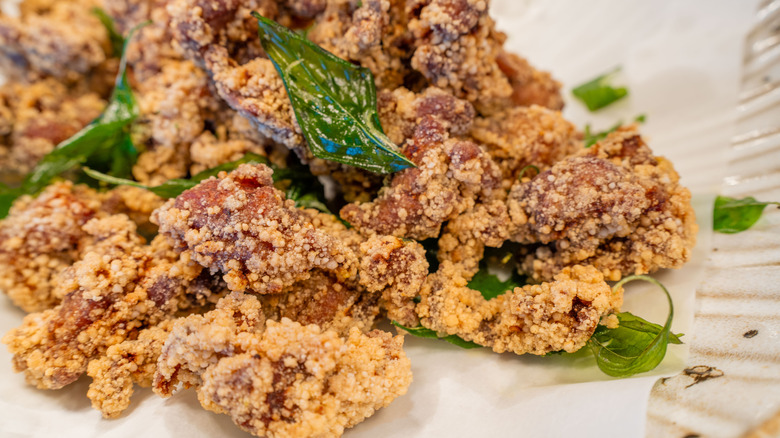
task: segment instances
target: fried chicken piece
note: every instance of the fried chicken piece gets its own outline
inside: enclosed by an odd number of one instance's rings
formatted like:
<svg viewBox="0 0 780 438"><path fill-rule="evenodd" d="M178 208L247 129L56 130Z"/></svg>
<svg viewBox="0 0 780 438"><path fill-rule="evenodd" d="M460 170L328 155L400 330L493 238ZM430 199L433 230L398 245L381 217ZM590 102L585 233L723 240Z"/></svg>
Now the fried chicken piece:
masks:
<svg viewBox="0 0 780 438"><path fill-rule="evenodd" d="M190 169L190 174L195 174L218 166L222 164L240 159L248 153L252 153L260 155L266 155L263 145L245 138L231 139L222 140L210 132L205 131L194 140L189 149L189 155L192 162Z"/></svg>
<svg viewBox="0 0 780 438"><path fill-rule="evenodd" d="M395 174L389 185L382 189L376 199L370 203L346 205L341 211L340 216L362 232L384 234L421 240L438 236L442 223L455 217L472 206L477 198L495 196L500 185L500 171L488 154L477 145L469 141L449 138L446 121L431 115L426 115L420 119L412 137L405 145L404 152L418 167L406 169Z"/></svg>
<svg viewBox="0 0 780 438"><path fill-rule="evenodd" d="M305 325L314 324L325 330L333 330L341 334L347 334L352 326L356 326L365 331L371 328L375 318L379 312L378 304L375 313L353 315L353 311L358 307L363 291L350 282L341 282L324 272L315 269L309 278L299 281L278 294L263 295L259 297L266 319L278 320L287 318Z"/></svg>
<svg viewBox="0 0 780 438"><path fill-rule="evenodd" d="M328 2L327 9L317 17L307 34L307 38L342 59L358 62L373 73L377 87L391 89L401 86L411 71L407 61L411 44L411 36L407 29L407 20L402 1L368 0L363 2L347 1L336 1Z"/></svg>
<svg viewBox="0 0 780 438"><path fill-rule="evenodd" d="M497 56L496 61L499 68L508 78L513 90L510 101L504 104L508 108L515 106L528 107L535 105L559 111L563 109L564 102L560 92L561 84L551 77L550 73L537 70L530 65L527 60L513 53L503 51Z"/></svg>
<svg viewBox="0 0 780 438"><path fill-rule="evenodd" d="M140 331L137 339L126 340L120 343L108 347L104 355L88 363L87 373L93 380L86 395L91 399L93 408L102 412L103 418L116 418L129 406L131 397L134 391L134 383L144 387L151 387L154 375L157 369L157 361L175 320L169 319L163 321L159 324Z"/></svg>
<svg viewBox="0 0 780 438"><path fill-rule="evenodd" d="M547 170L554 164L566 157L582 149L581 136L575 126L563 118L560 112L550 110L535 105L528 107L513 108L488 117L479 117L475 119L470 134L476 141L485 146L502 171L505 189L509 189L526 166L535 166L541 171Z"/></svg>
<svg viewBox="0 0 780 438"><path fill-rule="evenodd" d="M152 212L163 205L164 200L152 192L141 188L129 186L118 186L102 194L101 198L103 201L103 209L111 214L125 214L137 225L138 233L144 236L155 236L158 227L149 220Z"/></svg>
<svg viewBox="0 0 780 438"><path fill-rule="evenodd" d="M13 356L14 369L18 372L24 371L27 382L43 389L58 389L74 381L85 372L89 361L103 354L111 346L136 337L140 330L158 323L177 309L180 296L184 294L188 282L200 275L201 268L185 258L178 259L164 238L157 239L150 245L143 245L143 239L135 233L135 225L124 214L89 221L83 228L95 242L84 250L82 259L60 273L52 282L56 288L54 295L65 296L60 304L52 309L26 315L21 326L10 331L3 339Z"/></svg>
<svg viewBox="0 0 780 438"><path fill-rule="evenodd" d="M414 36L414 50L410 65L425 77L430 84L451 91L455 96L472 102L480 112L484 112L494 105L494 100L505 100L512 95L513 91L509 81L496 62L506 37L501 33L496 31L493 20L488 16L488 2L481 0L432 0L407 2L407 13L413 17L409 22L409 28Z"/></svg>
<svg viewBox="0 0 780 438"><path fill-rule="evenodd" d="M487 301L480 292L467 287L470 275L464 276L462 271L455 265L445 260L436 273L429 277L421 293L421 301L417 309L422 325L437 332L457 336L490 348L499 353L509 351L519 354L531 353L537 355L558 351L574 352L585 346L602 317L617 311L622 303L622 289L613 293L601 274L594 267L576 266L563 268L552 282L520 287Z"/></svg>
<svg viewBox="0 0 780 438"><path fill-rule="evenodd" d="M256 10L265 17L274 18L277 13L277 3L260 0L242 1L186 0L176 0L167 7L172 19L170 24L172 35L187 57L207 70L219 95L233 108L253 122L263 135L296 151L301 159L306 159L306 148L300 129L297 125L291 105L282 81L270 60L259 56L263 53L257 34L257 22L249 13Z"/></svg>
<svg viewBox="0 0 780 438"><path fill-rule="evenodd" d="M416 326L418 321L414 309L416 304L413 300L419 293L428 274L428 263L425 257L425 250L419 243L411 241L405 241L396 237L386 236L382 237L373 236L361 244L360 279L360 284L370 292L382 292L380 306L386 310L388 318L407 326Z"/></svg>
<svg viewBox="0 0 780 438"><path fill-rule="evenodd" d="M142 133L134 138L135 143L146 144L146 150L140 154L133 171L135 178L144 184L155 185L163 183L169 179L187 176L189 168L190 147L204 131L206 118L219 108L219 101L210 94L207 75L190 61L171 61L162 63L160 72L152 76L138 86L137 92L140 115L137 124Z"/></svg>
<svg viewBox="0 0 780 438"><path fill-rule="evenodd" d="M449 221L443 233L438 242L439 246L437 256L439 262L448 261L456 265L467 275L474 275L479 269L479 264L483 257L486 246L493 247L500 247L509 237L509 231L512 227L505 202L501 200L493 200L489 202L477 204L471 209Z"/></svg>
<svg viewBox="0 0 780 438"><path fill-rule="evenodd" d="M52 78L47 78L32 83L10 82L0 86L0 148L2 159L0 163L0 173L22 175L30 171L42 157L51 151L58 144L75 134L100 114L104 110L105 103L96 92L79 93L70 89L63 83Z"/></svg>
<svg viewBox="0 0 780 438"><path fill-rule="evenodd" d="M101 203L97 193L84 186L75 186L69 182L59 182L48 187L37 198L23 197L15 202L7 218L0 222L0 289L7 294L13 303L27 312L38 312L55 306L62 299L51 292L56 285L56 275L80 258L92 238L82 227L92 218L100 215Z"/></svg>
<svg viewBox="0 0 780 438"><path fill-rule="evenodd" d="M278 322L269 320L263 327L260 305L256 298L234 292L218 305L218 309L201 316L196 315L177 321L160 357L154 388L159 395L168 396L179 382L186 387L196 386L201 404L208 410L228 414L239 427L258 436L292 437L297 436L340 436L344 429L355 425L406 392L411 380L410 362L402 351L403 339L380 331L364 334L354 327L345 340L333 331L323 331L315 325L304 326L285 318Z"/></svg>
<svg viewBox="0 0 780 438"><path fill-rule="evenodd" d="M110 52L109 38L106 30L90 9L98 4L93 0L72 0L54 2L43 7L23 7L19 18L0 14L0 64L7 76L18 78L39 78L45 76L52 76L70 82L75 82L98 67L104 64Z"/></svg>
<svg viewBox="0 0 780 438"><path fill-rule="evenodd" d="M626 275L650 273L658 269L680 267L690 256L697 229L694 212L690 204L690 192L678 184L679 177L669 162L661 157L655 157L636 131L636 125L621 128L590 148L562 161L525 183L519 183L513 188L508 201L509 212L514 226L511 239L522 244L538 243L543 244L523 260L522 268L536 279L548 279L565 266L584 264L595 266L610 280L617 280Z"/></svg>
<svg viewBox="0 0 780 438"><path fill-rule="evenodd" d="M153 214L152 220L160 226L160 232L168 236L181 248L190 251L194 260L213 271L221 270L230 290L250 290L260 293L279 293L284 287L309 277L312 269L320 269L333 274L339 279L355 277L357 262L355 254L341 242L324 232L315 228L307 215L295 208L293 200L285 200L283 193L273 187L272 172L266 165L242 165L229 174L221 173L218 178L210 178L165 204Z"/></svg>

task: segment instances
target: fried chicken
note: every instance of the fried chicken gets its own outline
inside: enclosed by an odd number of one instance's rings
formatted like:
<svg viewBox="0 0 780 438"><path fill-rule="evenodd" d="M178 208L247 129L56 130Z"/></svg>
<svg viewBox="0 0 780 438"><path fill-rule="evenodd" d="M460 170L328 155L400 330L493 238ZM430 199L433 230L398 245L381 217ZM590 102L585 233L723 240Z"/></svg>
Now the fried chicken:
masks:
<svg viewBox="0 0 780 438"><path fill-rule="evenodd" d="M219 179L211 178L171 200L153 214L153 219L160 227L160 232L169 237L181 248L190 251L194 260L213 271L221 270L230 290L250 290L260 293L280 293L284 287L309 277L312 269L320 269L331 273L341 280L356 276L357 258L343 243L313 226L311 220L296 208L293 201L285 200L283 193L274 188L271 169L263 165L242 165L229 174L221 173Z"/></svg>
<svg viewBox="0 0 780 438"><path fill-rule="evenodd" d="M382 292L381 306L386 312L388 318L408 326L417 326L417 316L414 311L415 304L413 300L418 294L428 274L428 264L425 257L425 250L419 243L411 241L405 241L396 237L386 236L382 237L373 236L361 244L360 275L360 284L370 292Z"/></svg>
<svg viewBox="0 0 780 438"><path fill-rule="evenodd" d="M510 109L488 117L476 117L470 133L476 141L485 146L502 171L505 189L509 189L527 166L534 166L540 171L546 170L562 159L582 149L581 135L573 124L564 119L559 112L534 105L529 107L519 107Z"/></svg>
<svg viewBox="0 0 780 438"><path fill-rule="evenodd" d="M444 261L437 272L430 277L423 288L417 311L423 326L448 335L456 335L464 339L491 348L498 353L509 351L519 354L532 354L541 355L556 351L574 352L583 347L592 335L601 318L619 310L622 300L622 289L613 293L601 274L594 267L576 266L563 268L551 282L520 287L487 301L480 292L466 287L470 276L464 276L458 266Z"/></svg>
<svg viewBox="0 0 780 438"><path fill-rule="evenodd" d="M655 156L636 131L635 125L619 129L597 144L557 163L528 182L516 184L509 196L508 205L513 226L511 240L524 244L539 243L539 247L525 257L521 269L541 280L550 279L565 266L584 264L595 266L610 280L617 280L626 275L650 273L662 268L680 267L690 256L697 228L688 190L678 184L679 177L668 160Z"/></svg>
<svg viewBox="0 0 780 438"><path fill-rule="evenodd" d="M0 171L6 179L14 175L18 178L30 171L43 156L53 150L56 145L74 135L102 112L105 103L97 93L92 92L82 93L71 89L65 84L53 78L48 78L29 83L12 81L0 86Z"/></svg>
<svg viewBox="0 0 780 438"><path fill-rule="evenodd" d="M92 240L91 235L82 228L89 220L99 215L101 208L101 202L96 192L83 186L75 186L69 182L60 182L47 187L37 198L23 197L14 204L7 218L0 222L0 289L7 294L13 303L27 312L38 312L55 306L62 299L53 292L58 274L79 259Z"/></svg>
<svg viewBox="0 0 780 438"><path fill-rule="evenodd" d="M83 228L93 239L93 243L86 248L81 259L63 271L52 282L56 289L52 294L64 297L59 305L51 309L26 315L21 326L10 331L3 339L12 354L14 367L17 372L24 371L27 382L40 388L58 389L74 381L85 372L89 361L103 354L111 346L136 337L139 331L170 317L175 311L187 285L200 274L201 268L185 258L178 258L164 239L157 239L150 245L144 245L142 238L135 233L135 224L122 214L89 221Z"/></svg>
<svg viewBox="0 0 780 438"><path fill-rule="evenodd" d="M75 82L104 64L111 55L108 33L91 9L99 3L94 0L65 0L45 4L27 5L20 7L20 17L16 17L0 14L0 70L8 77L19 79L35 79L47 76L55 77L70 82Z"/></svg>
<svg viewBox="0 0 780 438"><path fill-rule="evenodd" d="M158 394L169 397L177 383L196 388L203 407L214 412L228 414L239 427L257 436L293 437L298 436L340 436L346 428L352 427L405 392L411 382L410 363L401 349L403 339L378 330L365 334L354 327L344 339L333 331L324 331L314 325L303 326L288 319L263 323L261 307L256 298L235 292L220 302L217 309L204 315L194 315L176 322L160 357L153 387Z"/></svg>
<svg viewBox="0 0 780 438"><path fill-rule="evenodd" d="M109 346L106 350L105 354L89 362L87 370L87 374L93 379L87 394L91 401L94 408L101 411L104 418L116 418L129 406L131 397L134 391L134 383L144 387L150 387L157 369L157 362L173 324L174 319L168 319L154 326L140 331L137 338L128 340Z"/></svg>
<svg viewBox="0 0 780 438"><path fill-rule="evenodd" d="M403 146L403 151L418 167L402 170L393 176L388 186L382 189L376 199L368 203L347 205L341 211L341 216L352 225L362 232L383 234L422 240L438 236L442 223L455 217L472 206L477 199L500 195L497 190L500 184L500 171L486 151L473 142L450 137L467 131L474 113L470 105L438 90L429 89L418 97L401 91L396 94L393 112L385 111L385 118L391 121L391 127L402 134L405 130L412 130L411 136Z"/></svg>

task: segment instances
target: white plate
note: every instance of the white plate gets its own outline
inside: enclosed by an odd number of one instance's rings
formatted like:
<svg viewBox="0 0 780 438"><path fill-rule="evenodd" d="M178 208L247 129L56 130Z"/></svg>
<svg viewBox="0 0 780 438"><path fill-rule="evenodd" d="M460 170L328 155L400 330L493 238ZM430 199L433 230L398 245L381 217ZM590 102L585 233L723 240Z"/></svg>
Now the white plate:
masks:
<svg viewBox="0 0 780 438"><path fill-rule="evenodd" d="M639 114L646 114L649 122L642 128L655 152L670 158L693 193L701 230L693 260L683 270L658 274L674 295L676 310L674 332L690 333L695 289L705 273L703 266L710 243L710 204L723 178L737 100L742 42L753 19L757 1L668 0L662 1L495 0L492 9L501 29L509 33L508 47L526 57L540 68L548 69L566 85L567 116L580 125L591 121L597 129L609 127L618 119L629 120ZM485 351L464 351L443 342L409 338L405 348L413 363L414 380L409 393L347 433L350 437L507 436L643 436L648 394L658 375L672 375L685 367L688 345L671 347L666 361L653 373L637 378L612 381L598 371L592 361L498 355ZM163 402L148 390L137 390L130 409L118 420L103 420L86 399L87 377L60 391L39 391L25 385L23 375L12 375L9 353L0 350L0 435L14 437L121 437L138 435L203 437L214 436L246 436L225 416L209 413L201 409L191 390ZM616 66L622 66L623 79L632 93L628 98L594 116L570 99L570 88ZM652 287L630 286L624 307L652 321L662 321L666 315L665 301ZM5 299L0 300L0 329L4 332L20 323L23 314Z"/></svg>

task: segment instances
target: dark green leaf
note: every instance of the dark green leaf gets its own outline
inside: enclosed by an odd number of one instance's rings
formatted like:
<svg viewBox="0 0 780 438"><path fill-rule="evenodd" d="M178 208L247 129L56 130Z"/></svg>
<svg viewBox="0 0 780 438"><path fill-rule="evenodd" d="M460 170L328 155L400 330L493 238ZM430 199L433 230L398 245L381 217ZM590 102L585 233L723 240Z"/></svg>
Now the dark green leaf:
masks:
<svg viewBox="0 0 780 438"><path fill-rule="evenodd" d="M293 31L253 12L258 21L260 39L264 49L275 66L285 85L298 122L313 154L318 157L362 168L377 173L388 173L415 166L398 149L394 143L383 133L377 113L376 91L373 76L369 70L341 59L324 50Z"/></svg>
<svg viewBox="0 0 780 438"><path fill-rule="evenodd" d="M620 70L617 67L615 70L600 76L573 89L572 91L573 95L582 101L590 111L595 111L611 104L623 98L628 95L628 90L624 87L614 87L610 84L615 74Z"/></svg>
<svg viewBox="0 0 780 438"><path fill-rule="evenodd" d="M130 140L129 127L138 115L138 109L127 79L125 57L123 52L114 89L107 106L99 117L71 137L59 144L39 161L33 171L26 176L19 189L0 188L0 211L4 217L14 199L23 194L35 194L44 188L56 177L83 164L105 170L116 176L129 176L133 164L138 152ZM132 29L128 37L128 41L133 33L144 23Z"/></svg>
<svg viewBox="0 0 780 438"><path fill-rule="evenodd" d="M717 232L731 234L747 230L755 224L762 214L766 206L771 204L780 205L778 202L761 202L752 197L747 197L742 199L738 199L722 196L718 196L715 201L714 205L713 220L713 229Z"/></svg>
<svg viewBox="0 0 780 438"><path fill-rule="evenodd" d="M496 275L490 274L486 266L482 266L480 270L474 276L467 285L470 288L479 291L487 301L512 290L517 287L521 287L525 284L524 279L515 272L505 281L500 281Z"/></svg>
<svg viewBox="0 0 780 438"><path fill-rule="evenodd" d="M441 337L433 330L420 326L411 328L403 326L403 325L395 321L391 321L392 324L406 331L410 334L417 337L436 339L442 339L452 344L465 349L481 348L482 346L470 341L467 341L455 335L452 335Z"/></svg>
<svg viewBox="0 0 780 438"><path fill-rule="evenodd" d="M124 38L119 34L114 25L112 18L102 9L98 7L94 7L91 11L98 18L105 28L108 34L112 50L112 56L120 56L124 46Z"/></svg>
<svg viewBox="0 0 780 438"><path fill-rule="evenodd" d="M584 131L584 139L585 147L587 148L591 146L601 140L607 137L608 134L615 131L623 125L623 121L621 120L614 125L608 129L602 132L592 133L590 124L586 124ZM635 117L634 121L640 123L644 123L646 120L646 115L643 114Z"/></svg>
<svg viewBox="0 0 780 438"><path fill-rule="evenodd" d="M628 281L641 280L650 282L658 286L665 292L669 306L669 314L663 327L649 322L627 312L618 313L619 324L618 328L610 329L604 326L598 326L588 344L596 359L599 368L606 374L616 377L626 377L654 369L665 357L668 343L681 344L679 336L670 332L674 312L671 296L663 285L651 277L640 275L627 277L616 284L612 290L616 290Z"/></svg>
<svg viewBox="0 0 780 438"><path fill-rule="evenodd" d="M268 160L264 157L256 154L249 153L240 159L232 162L226 163L199 173L193 176L189 179L171 179L158 186L150 186L144 185L132 180L112 176L88 168L84 168L84 172L91 177L97 180L116 185L125 185L142 188L150 191L163 198L172 198L176 197L186 190L190 189L202 181L218 174L222 171L230 171L245 163L257 163L268 164Z"/></svg>
<svg viewBox="0 0 780 438"><path fill-rule="evenodd" d="M439 266L438 255L438 238L430 238L419 242L425 250L426 254L426 260L429 265L429 273L433 273L437 271Z"/></svg>

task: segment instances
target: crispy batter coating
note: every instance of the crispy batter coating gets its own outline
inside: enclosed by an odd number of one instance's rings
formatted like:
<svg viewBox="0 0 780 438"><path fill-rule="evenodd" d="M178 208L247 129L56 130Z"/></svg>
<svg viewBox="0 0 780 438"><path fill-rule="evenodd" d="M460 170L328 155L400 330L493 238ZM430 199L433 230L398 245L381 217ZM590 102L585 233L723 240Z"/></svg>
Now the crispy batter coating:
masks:
<svg viewBox="0 0 780 438"><path fill-rule="evenodd" d="M208 410L228 414L239 427L258 436L294 437L299 436L338 436L399 396L405 393L411 381L410 363L401 349L403 339L378 330L365 335L354 327L345 340L333 331L323 331L315 325L304 326L285 318L278 322L268 321L264 328L259 301L253 297L234 293L218 304L218 309L202 316L196 315L177 321L160 357L154 388L157 393L168 397L177 383L183 383L185 387L196 386L201 404Z"/></svg>
<svg viewBox="0 0 780 438"><path fill-rule="evenodd" d="M368 331L373 326L374 320L379 312L378 302L374 307L375 311L369 312L364 311L363 289L358 288L351 282L340 282L331 275L321 271L314 270L309 278L299 281L278 294L263 295L259 297L263 307L263 311L267 319L278 320L287 318L305 325L314 324L325 330L333 330L341 334L348 334L352 327L357 327L364 331Z"/></svg>
<svg viewBox="0 0 780 438"><path fill-rule="evenodd" d="M508 78L513 89L510 102L504 103L506 107L518 106L525 107L536 105L555 110L562 110L564 106L563 98L560 93L561 84L551 77L550 73L537 70L530 65L527 60L513 53L503 51L497 56L496 61L499 68Z"/></svg>
<svg viewBox="0 0 780 438"><path fill-rule="evenodd" d="M250 290L260 293L280 293L284 287L309 277L312 269L321 269L334 274L339 279L355 277L357 261L354 253L341 242L326 233L316 229L309 218L294 207L294 202L284 199L283 193L273 187L272 172L266 165L242 165L229 174L221 173L219 178L211 178L171 200L153 214L153 221L159 225L161 233L170 237L180 247L191 251L194 260L213 271L220 270L225 274L224 278L231 290Z"/></svg>
<svg viewBox="0 0 780 438"><path fill-rule="evenodd" d="M382 237L373 236L360 245L361 254L360 269L360 284L371 292L382 292L381 306L386 310L388 319L397 321L406 326L417 326L417 317L414 311L415 305L413 300L418 294L428 274L428 264L425 257L425 250L419 243L411 241L405 241L396 237L386 236Z"/></svg>
<svg viewBox="0 0 780 438"><path fill-rule="evenodd" d="M655 157L636 131L636 126L623 127L592 147L562 161L525 183L519 183L513 188L508 201L509 212L514 226L511 239L521 243L542 243L539 247L525 258L521 267L536 279L548 279L565 266L584 264L595 266L610 280L617 280L625 275L653 272L658 269L680 267L690 256L697 228L688 190L679 185L679 177L669 162L661 157Z"/></svg>
<svg viewBox="0 0 780 438"><path fill-rule="evenodd" d="M7 218L0 222L0 288L18 306L27 312L41 311L55 306L62 298L53 294L57 274L78 260L92 240L90 235L82 227L91 219L100 215L101 203L97 193L83 186L75 186L69 182L60 182L49 186L38 198L22 197L14 204Z"/></svg>
<svg viewBox="0 0 780 438"><path fill-rule="evenodd" d="M341 211L341 217L363 232L384 234L423 240L438 236L442 223L455 217L472 206L477 199L501 195L498 190L501 182L499 169L488 154L478 145L470 141L450 138L451 133L456 135L469 125L473 113L471 107L434 89L412 103L412 110L406 109L406 101L399 99L396 104L397 126L403 131L403 120L411 118L404 114L414 114L416 123L412 135L403 146L403 152L418 166L396 173L386 187L381 190L377 198L369 203L346 205ZM447 109L456 110L456 113L445 113Z"/></svg>
<svg viewBox="0 0 780 438"><path fill-rule="evenodd" d="M473 102L479 111L488 111L495 100L504 100L511 96L513 91L509 81L496 62L505 38L503 34L495 30L494 22L488 15L488 2L483 0L431 0L407 2L407 12L413 17L409 23L409 28L415 38L415 48L411 60L412 67L423 75L432 85L449 90L456 96Z"/></svg>
<svg viewBox="0 0 780 438"><path fill-rule="evenodd" d="M505 189L509 189L526 166L535 166L541 171L549 169L553 164L582 149L581 136L573 124L565 120L559 112L535 106L514 108L486 117L479 117L475 119L470 133L474 139L485 146L502 171ZM528 172L528 177L536 173Z"/></svg>
<svg viewBox="0 0 780 438"><path fill-rule="evenodd" d="M471 276L462 276L463 272L456 265L444 261L436 273L429 277L421 293L422 299L417 309L422 325L438 332L463 338L491 348L496 352L510 351L519 354L529 353L539 355L555 351L574 352L583 347L591 336L602 317L619 310L622 300L622 289L613 293L601 274L593 267L577 266L567 267L560 271L552 282L518 288L490 300L485 300L480 292L466 287Z"/></svg>
<svg viewBox="0 0 780 438"><path fill-rule="evenodd" d="M10 331L3 339L12 354L14 367L17 372L24 371L27 382L40 388L58 389L74 381L87 370L88 361L101 355L111 346L133 338L144 328L156 324L176 310L187 283L197 277L202 269L185 259L178 259L164 240L158 239L150 245L143 245L143 239L135 233L135 225L126 216L118 215L90 221L82 228L94 238L94 243L85 249L82 259L63 271L53 283L57 289L53 294L63 296L62 303L51 309L27 315L21 326Z"/></svg>
<svg viewBox="0 0 780 438"><path fill-rule="evenodd" d="M86 395L91 399L93 408L101 411L104 418L116 418L129 406L131 397L134 391L134 384L138 384L143 387L150 387L157 368L157 362L163 347L175 320L169 319L163 321L159 324L140 331L137 339L126 340L108 347L104 355L89 362L87 373L93 380Z"/></svg>
<svg viewBox="0 0 780 438"><path fill-rule="evenodd" d="M41 5L30 5L20 8L21 14L19 18L0 14L0 55L2 70L8 77L31 78L45 76L51 76L74 82L97 67L103 65L111 53L107 31L90 10L99 3L95 0L64 0Z"/></svg>
<svg viewBox="0 0 780 438"><path fill-rule="evenodd" d="M106 104L95 92L81 93L68 88L64 83L52 78L46 78L32 83L10 82L0 86L0 159L0 173L23 175L31 170L42 156L48 153L59 143L69 138L98 116Z"/></svg>
<svg viewBox="0 0 780 438"><path fill-rule="evenodd" d="M209 93L207 75L190 61L168 61L161 65L160 72L148 78L137 87L140 116L136 126L135 143L146 145L146 149L139 157L132 171L135 178L145 184L158 185L170 179L186 176L189 169L190 147L203 132L206 119L219 108L219 102Z"/></svg>
<svg viewBox="0 0 780 438"><path fill-rule="evenodd" d="M402 85L407 77L412 71L408 64L409 52L411 48L411 35L408 31L408 22L402 1L392 0L369 0L361 2L347 1L329 1L326 10L316 18L307 35L310 40L339 57L360 63L374 74L377 86L381 88L392 89Z"/></svg>

